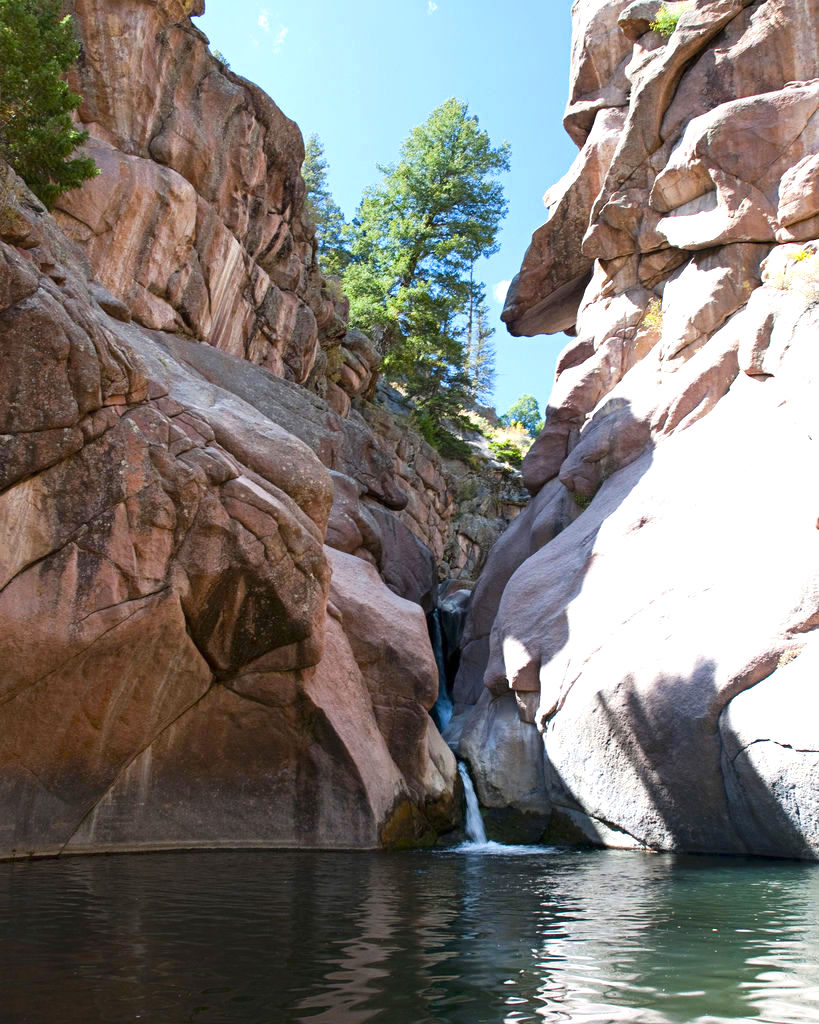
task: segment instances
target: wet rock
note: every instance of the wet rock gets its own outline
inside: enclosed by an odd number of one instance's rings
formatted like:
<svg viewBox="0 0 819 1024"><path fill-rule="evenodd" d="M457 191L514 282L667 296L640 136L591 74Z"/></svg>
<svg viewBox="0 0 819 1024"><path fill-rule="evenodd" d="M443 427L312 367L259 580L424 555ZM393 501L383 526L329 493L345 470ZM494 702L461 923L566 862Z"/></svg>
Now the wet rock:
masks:
<svg viewBox="0 0 819 1024"><path fill-rule="evenodd" d="M471 774L477 781L476 790L489 837L508 842L538 842L549 824L550 804L546 789L544 770L544 754L542 740L534 725L520 721L513 694L492 698L485 692L477 706L465 715L465 722L456 726L459 734L458 753L469 765Z"/></svg>

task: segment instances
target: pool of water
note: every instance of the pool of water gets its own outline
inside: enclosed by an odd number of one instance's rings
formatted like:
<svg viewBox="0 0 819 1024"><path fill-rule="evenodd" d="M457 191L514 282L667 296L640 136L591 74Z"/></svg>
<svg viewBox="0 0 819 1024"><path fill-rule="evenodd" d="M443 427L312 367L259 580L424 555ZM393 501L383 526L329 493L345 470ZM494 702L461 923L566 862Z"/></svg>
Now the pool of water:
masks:
<svg viewBox="0 0 819 1024"><path fill-rule="evenodd" d="M504 1022L643 1022L647 1024L763 1021L778 1024L819 1021L819 867L797 863L543 850L521 854L459 852L428 853L211 852L87 858L0 864L0 1021L7 1024L102 1024L144 1021L154 1024L284 1024L288 1022L424 1024L500 1024Z"/></svg>

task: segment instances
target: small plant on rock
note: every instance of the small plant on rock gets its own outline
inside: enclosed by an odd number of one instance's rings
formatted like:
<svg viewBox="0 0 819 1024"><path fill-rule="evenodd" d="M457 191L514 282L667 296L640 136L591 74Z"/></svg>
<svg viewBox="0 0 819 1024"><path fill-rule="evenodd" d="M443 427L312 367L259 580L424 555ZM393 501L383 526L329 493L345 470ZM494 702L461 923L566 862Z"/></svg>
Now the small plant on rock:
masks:
<svg viewBox="0 0 819 1024"><path fill-rule="evenodd" d="M812 245L808 245L799 250L789 252L784 261L780 261L764 278L765 283L775 288L801 294L811 303L819 302L819 254Z"/></svg>
<svg viewBox="0 0 819 1024"><path fill-rule="evenodd" d="M781 668L788 664L797 658L803 650L802 646L799 647L787 649L780 654L777 664L777 668Z"/></svg>
<svg viewBox="0 0 819 1024"><path fill-rule="evenodd" d="M655 19L650 25L650 29L667 39L673 34L682 15L686 11L691 7L690 3L671 6L663 4L657 14Z"/></svg>
<svg viewBox="0 0 819 1024"><path fill-rule="evenodd" d="M642 324L650 328L655 328L659 331L662 331L663 321L663 314L661 302L659 298L654 298L650 300L643 317Z"/></svg>
<svg viewBox="0 0 819 1024"><path fill-rule="evenodd" d="M506 463L515 467L519 467L522 463L523 459L523 453L518 445L512 440L500 440L496 441L490 441L488 446L498 459Z"/></svg>
<svg viewBox="0 0 819 1024"><path fill-rule="evenodd" d="M506 418L502 417L494 424L474 411L465 411L465 416L471 428L487 440L489 449L496 458L514 467L519 467L532 443L532 435L520 421L504 422Z"/></svg>

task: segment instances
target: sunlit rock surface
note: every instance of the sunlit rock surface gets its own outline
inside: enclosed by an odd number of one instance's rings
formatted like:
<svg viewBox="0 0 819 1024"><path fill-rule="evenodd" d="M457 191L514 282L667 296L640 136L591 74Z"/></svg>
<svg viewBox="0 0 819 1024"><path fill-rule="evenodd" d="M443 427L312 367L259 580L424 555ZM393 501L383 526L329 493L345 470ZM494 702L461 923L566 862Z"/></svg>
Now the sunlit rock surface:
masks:
<svg viewBox="0 0 819 1024"><path fill-rule="evenodd" d="M494 706L515 693L521 728L540 729L543 741L521 768L521 778L545 768L544 814L551 808L554 834L622 847L819 857L815 631L819 624L819 484L817 477L819 338L819 143L817 109L819 2L694 0L667 41L648 29L661 4L577 0L567 129L582 149L547 223L536 234L503 315L513 334L570 328L575 335L560 358L544 430L525 460L524 477L535 498L494 549L476 589L455 694L454 730L481 786L495 804L521 807L520 789L485 752L508 743L524 758ZM584 291L577 288L585 259L590 276ZM467 738L482 735L480 750Z"/></svg>

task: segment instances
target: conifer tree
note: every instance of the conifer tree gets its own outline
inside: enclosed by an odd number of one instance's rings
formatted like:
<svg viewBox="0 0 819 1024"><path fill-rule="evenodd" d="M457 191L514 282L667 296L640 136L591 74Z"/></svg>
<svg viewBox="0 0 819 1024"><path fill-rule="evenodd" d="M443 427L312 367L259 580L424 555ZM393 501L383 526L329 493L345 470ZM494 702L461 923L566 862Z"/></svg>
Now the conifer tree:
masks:
<svg viewBox="0 0 819 1024"><path fill-rule="evenodd" d="M387 349L382 370L388 378L404 386L421 411L434 418L456 413L474 397L464 346L464 325L474 293L471 270L478 259L497 251L496 236L507 207L498 176L510 166L508 144L495 148L465 103L450 98L413 130L403 145L398 164L379 168L383 180L366 191L355 218L351 261L344 275L344 287L351 300L351 324L365 331L383 327Z"/></svg>
<svg viewBox="0 0 819 1024"><path fill-rule="evenodd" d="M72 91L62 77L79 56L80 48L74 36L70 16L61 17L60 0L0 0L0 153L49 209L61 193L77 187L99 172L91 158L70 156L88 137L87 132L77 131L70 114L81 104L81 97Z"/></svg>
<svg viewBox="0 0 819 1024"><path fill-rule="evenodd" d="M341 275L350 260L349 246L349 229L342 211L332 198L327 179L328 164L324 156L324 149L318 135L313 132L306 142L302 173L307 189L307 212L315 223L319 263L324 273L328 275Z"/></svg>
<svg viewBox="0 0 819 1024"><path fill-rule="evenodd" d="M464 347L465 351L465 367L475 401L488 402L493 394L496 375L495 366L495 352L492 340L495 330L489 323L489 313L486 305L484 286L471 280L471 290L466 323Z"/></svg>

